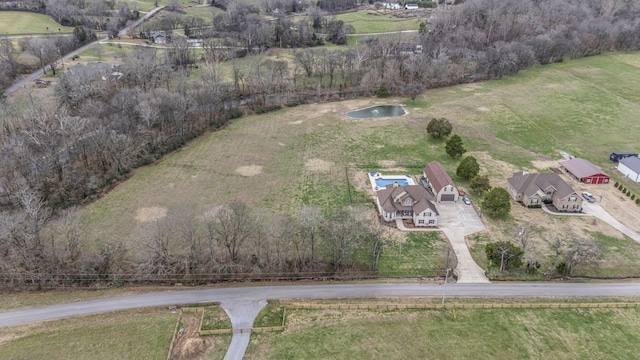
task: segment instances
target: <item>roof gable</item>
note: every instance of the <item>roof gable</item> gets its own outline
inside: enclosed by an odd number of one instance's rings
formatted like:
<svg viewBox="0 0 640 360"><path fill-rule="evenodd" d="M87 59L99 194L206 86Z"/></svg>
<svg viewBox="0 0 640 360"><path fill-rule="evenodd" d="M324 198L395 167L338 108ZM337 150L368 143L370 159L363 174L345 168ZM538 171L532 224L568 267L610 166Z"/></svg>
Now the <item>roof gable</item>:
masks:
<svg viewBox="0 0 640 360"><path fill-rule="evenodd" d="M438 213L436 208L432 201L434 200L433 196L421 185L407 185L409 186L388 187L377 192L376 194L379 202L383 209L388 212L407 210L412 210L415 212L421 212L430 207L437 215ZM410 198L412 199L412 204L408 206L404 205L403 199Z"/></svg>
<svg viewBox="0 0 640 360"><path fill-rule="evenodd" d="M424 174L435 191L438 192L444 187L450 185L454 185L452 180L442 165L437 161L432 161L425 166L424 170Z"/></svg>
<svg viewBox="0 0 640 360"><path fill-rule="evenodd" d="M609 176L605 173L598 167L587 160L579 158L574 158L560 163L563 167L575 176L580 179L591 176L596 175L602 175Z"/></svg>
<svg viewBox="0 0 640 360"><path fill-rule="evenodd" d="M512 177L507 180L518 193L522 193L527 197L531 197L541 191L544 195L546 189L555 189L555 196L563 198L575 192L572 187L567 184L560 176L554 173L530 174L523 174L520 172L515 172Z"/></svg>
<svg viewBox="0 0 640 360"><path fill-rule="evenodd" d="M629 156L631 157L627 157L620 160L619 163L623 164L633 171L637 173L640 173L640 158L639 158L635 156Z"/></svg>

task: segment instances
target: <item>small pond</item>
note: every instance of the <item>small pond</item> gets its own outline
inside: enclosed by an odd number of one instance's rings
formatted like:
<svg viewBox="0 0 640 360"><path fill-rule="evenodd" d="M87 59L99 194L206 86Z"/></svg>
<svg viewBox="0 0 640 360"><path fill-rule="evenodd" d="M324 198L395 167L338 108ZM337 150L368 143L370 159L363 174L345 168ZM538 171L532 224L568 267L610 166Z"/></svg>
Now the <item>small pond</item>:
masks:
<svg viewBox="0 0 640 360"><path fill-rule="evenodd" d="M346 115L351 118L360 119L369 118L388 117L401 116L406 114L404 108L400 106L390 105L381 105L359 110L348 112Z"/></svg>

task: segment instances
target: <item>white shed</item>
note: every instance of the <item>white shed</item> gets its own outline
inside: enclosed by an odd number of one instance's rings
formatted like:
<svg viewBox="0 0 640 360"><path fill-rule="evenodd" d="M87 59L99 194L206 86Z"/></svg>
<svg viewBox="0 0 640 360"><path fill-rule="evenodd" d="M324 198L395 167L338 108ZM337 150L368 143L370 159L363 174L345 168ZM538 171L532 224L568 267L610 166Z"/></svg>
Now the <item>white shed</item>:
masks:
<svg viewBox="0 0 640 360"><path fill-rule="evenodd" d="M640 158L635 156L631 156L622 159L619 161L617 169L628 178L636 182L640 182Z"/></svg>

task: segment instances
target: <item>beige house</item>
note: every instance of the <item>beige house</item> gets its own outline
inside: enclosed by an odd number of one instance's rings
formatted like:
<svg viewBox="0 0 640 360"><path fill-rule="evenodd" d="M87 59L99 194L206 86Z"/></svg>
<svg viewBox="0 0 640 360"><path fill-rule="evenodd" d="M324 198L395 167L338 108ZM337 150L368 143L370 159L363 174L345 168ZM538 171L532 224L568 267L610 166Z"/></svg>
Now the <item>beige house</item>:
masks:
<svg viewBox="0 0 640 360"><path fill-rule="evenodd" d="M459 197L459 193L457 188L446 171L440 163L436 161L433 161L426 165L423 172L424 178L423 184L431 191L437 202L446 201L458 201Z"/></svg>
<svg viewBox="0 0 640 360"><path fill-rule="evenodd" d="M418 185L399 186L395 185L376 192L377 198L377 203L382 219L387 222L391 222L398 218L403 219L412 219L415 226L436 226L438 213L437 209L433 201L433 197L423 186Z"/></svg>
<svg viewBox="0 0 640 360"><path fill-rule="evenodd" d="M582 198L558 175L553 173L537 174L529 174L527 170L514 173L512 177L506 180L508 183L507 190L516 201L521 202L526 206L532 206L541 205L545 202L550 203L559 211L568 212L578 212L582 211Z"/></svg>

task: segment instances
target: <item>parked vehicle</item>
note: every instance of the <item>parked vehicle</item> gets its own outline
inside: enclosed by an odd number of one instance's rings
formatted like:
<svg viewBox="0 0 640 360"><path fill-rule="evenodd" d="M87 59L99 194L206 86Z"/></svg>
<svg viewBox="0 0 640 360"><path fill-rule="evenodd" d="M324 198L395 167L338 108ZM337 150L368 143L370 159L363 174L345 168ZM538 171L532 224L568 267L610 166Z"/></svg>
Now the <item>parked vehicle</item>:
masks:
<svg viewBox="0 0 640 360"><path fill-rule="evenodd" d="M588 192L582 192L582 197L589 202L594 203L596 200L594 196Z"/></svg>
<svg viewBox="0 0 640 360"><path fill-rule="evenodd" d="M463 201L466 205L471 205L471 199L470 201L469 197L465 196L464 195L462 199Z"/></svg>

